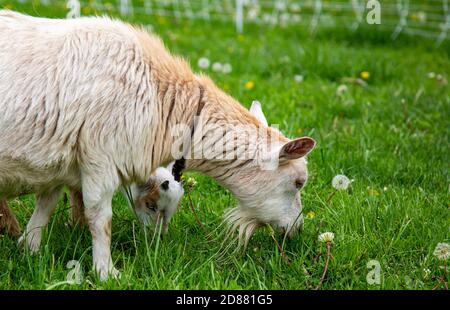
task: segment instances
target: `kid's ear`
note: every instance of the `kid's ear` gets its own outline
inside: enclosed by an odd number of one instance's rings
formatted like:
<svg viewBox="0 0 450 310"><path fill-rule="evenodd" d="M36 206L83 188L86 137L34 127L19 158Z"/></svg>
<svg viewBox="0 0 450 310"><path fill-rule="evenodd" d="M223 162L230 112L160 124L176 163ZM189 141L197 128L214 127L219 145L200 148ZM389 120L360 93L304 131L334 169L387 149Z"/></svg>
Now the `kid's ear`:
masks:
<svg viewBox="0 0 450 310"><path fill-rule="evenodd" d="M166 169L172 173L173 167L175 163L175 161L170 162L167 166Z"/></svg>
<svg viewBox="0 0 450 310"><path fill-rule="evenodd" d="M262 110L262 107L260 102L258 101L253 101L249 111L254 116L265 126L268 127L268 123Z"/></svg>
<svg viewBox="0 0 450 310"><path fill-rule="evenodd" d="M153 191L157 188L157 185L153 179L154 178L150 178L145 184L139 186L138 188L141 193L144 193L144 195L148 195L147 194L152 192Z"/></svg>
<svg viewBox="0 0 450 310"><path fill-rule="evenodd" d="M286 160L297 159L306 156L315 146L316 142L312 138L308 137L301 137L284 144L279 153L279 160L286 159Z"/></svg>

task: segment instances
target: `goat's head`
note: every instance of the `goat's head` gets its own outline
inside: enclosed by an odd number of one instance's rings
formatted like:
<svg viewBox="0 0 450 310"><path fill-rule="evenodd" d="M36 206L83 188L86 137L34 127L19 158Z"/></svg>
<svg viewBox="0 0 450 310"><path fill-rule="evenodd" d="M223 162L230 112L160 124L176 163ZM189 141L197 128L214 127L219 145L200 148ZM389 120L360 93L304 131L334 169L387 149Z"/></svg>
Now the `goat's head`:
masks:
<svg viewBox="0 0 450 310"><path fill-rule="evenodd" d="M289 237L293 237L303 226L303 218L300 191L305 185L308 178L307 163L305 156L315 147L315 141L308 137L303 137L292 140L286 139L280 134L280 140L271 143L270 148L259 148L256 154L257 159L251 164L242 166L242 168L234 172L225 182L239 200L238 208L230 209L225 215L225 220L231 224L231 231L238 230L241 242L247 243L256 228L269 223L276 230L285 234ZM254 102L250 111L263 125L267 127L267 122L259 104Z"/></svg>
<svg viewBox="0 0 450 310"><path fill-rule="evenodd" d="M158 167L149 180L144 185L131 185L131 193L132 193L134 209L138 217L142 222L146 226L152 225L158 228L162 223L162 232L167 233L169 223L173 215L177 209L184 192L181 182L177 182L170 171L170 168Z"/></svg>

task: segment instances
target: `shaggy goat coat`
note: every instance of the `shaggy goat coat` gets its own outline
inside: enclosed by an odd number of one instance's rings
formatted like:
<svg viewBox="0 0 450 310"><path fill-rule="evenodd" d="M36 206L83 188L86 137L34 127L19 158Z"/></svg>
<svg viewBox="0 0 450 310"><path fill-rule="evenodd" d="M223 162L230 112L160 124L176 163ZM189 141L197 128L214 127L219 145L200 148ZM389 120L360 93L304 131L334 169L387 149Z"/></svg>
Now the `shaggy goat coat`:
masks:
<svg viewBox="0 0 450 310"><path fill-rule="evenodd" d="M155 168L174 160L171 147L175 141L170 132L178 124L185 124L192 128L197 114L208 124L230 128L231 135L224 135L219 142L212 128L200 135L200 141L210 148L216 143L231 145L244 135L238 125L249 125L262 129L265 135L241 140L257 157L262 155L260 151L268 144L267 139L278 141L270 146L280 160L279 168L265 172L250 159L218 161L206 158L186 160L186 167L203 172L213 177L236 195L240 206L227 218L235 223L247 240L257 225L268 223L292 235L302 224L299 188L305 184L307 177L306 163L303 158L314 147L315 141L307 137L289 140L276 131L264 126L241 105L216 87L210 79L193 74L186 62L171 55L156 36L126 24L106 18L83 18L71 20L55 20L31 17L8 11L0 11L0 197L12 197L27 193L37 193L36 209L24 235L30 249L38 249L40 240L40 227L45 226L54 208L63 185L82 190L85 212L93 239L93 255L94 265L103 280L118 273L113 266L110 253L112 208L111 204L112 194L121 185L146 182ZM235 147L230 147L236 154L240 151Z"/></svg>

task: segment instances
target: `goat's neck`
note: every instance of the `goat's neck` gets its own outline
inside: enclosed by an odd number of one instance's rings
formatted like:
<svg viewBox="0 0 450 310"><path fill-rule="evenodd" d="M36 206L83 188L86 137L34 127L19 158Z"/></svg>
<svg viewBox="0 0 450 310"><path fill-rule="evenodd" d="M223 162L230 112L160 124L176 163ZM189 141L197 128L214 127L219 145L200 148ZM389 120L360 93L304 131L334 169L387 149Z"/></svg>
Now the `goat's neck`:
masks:
<svg viewBox="0 0 450 310"><path fill-rule="evenodd" d="M205 104L199 118L199 126L195 127L190 157L186 157L186 169L199 171L213 178L236 195L239 191L239 180L246 174L237 174L245 169L256 166L264 151L268 150L275 143L286 140L282 135L270 128L264 126L247 110L235 100L211 84L206 84L204 98Z"/></svg>

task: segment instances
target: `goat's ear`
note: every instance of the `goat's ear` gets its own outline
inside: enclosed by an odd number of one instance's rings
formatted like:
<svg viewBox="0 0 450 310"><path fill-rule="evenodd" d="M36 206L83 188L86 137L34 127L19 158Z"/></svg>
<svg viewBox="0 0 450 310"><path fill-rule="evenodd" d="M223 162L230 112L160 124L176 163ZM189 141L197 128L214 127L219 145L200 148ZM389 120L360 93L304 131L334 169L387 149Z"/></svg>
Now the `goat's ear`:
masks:
<svg viewBox="0 0 450 310"><path fill-rule="evenodd" d="M261 103L258 101L253 101L249 111L254 116L265 126L268 127L268 123L262 109Z"/></svg>
<svg viewBox="0 0 450 310"><path fill-rule="evenodd" d="M315 147L316 141L309 137L302 137L291 141L283 145L279 153L279 159L282 160L286 159L288 160L293 159L297 159L305 156Z"/></svg>
<svg viewBox="0 0 450 310"><path fill-rule="evenodd" d="M166 168L168 171L172 173L173 168L175 163L175 161L173 161L169 163Z"/></svg>
<svg viewBox="0 0 450 310"><path fill-rule="evenodd" d="M143 195L146 195L152 192L156 189L157 186L156 183L153 178L151 178L144 184L139 186L138 188L139 192Z"/></svg>

